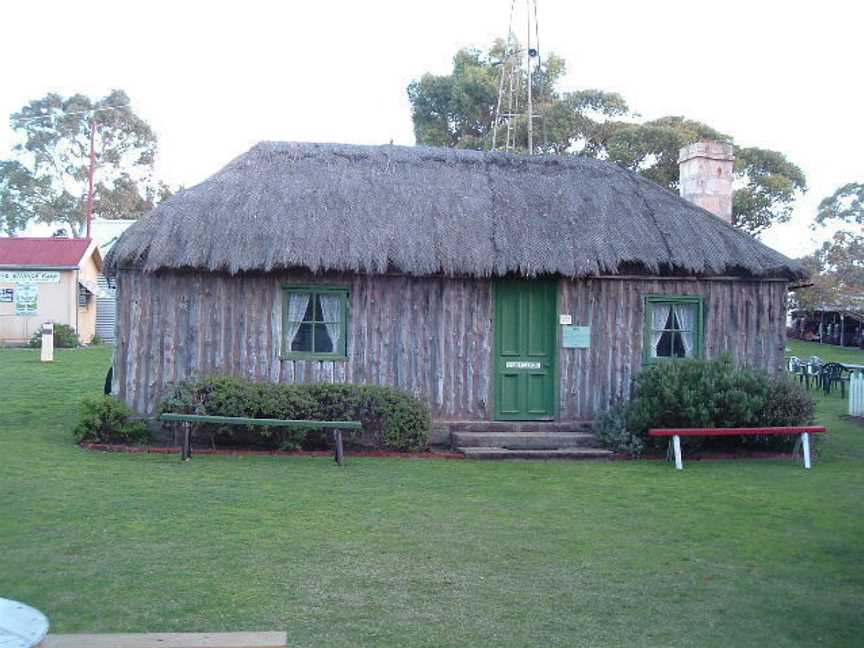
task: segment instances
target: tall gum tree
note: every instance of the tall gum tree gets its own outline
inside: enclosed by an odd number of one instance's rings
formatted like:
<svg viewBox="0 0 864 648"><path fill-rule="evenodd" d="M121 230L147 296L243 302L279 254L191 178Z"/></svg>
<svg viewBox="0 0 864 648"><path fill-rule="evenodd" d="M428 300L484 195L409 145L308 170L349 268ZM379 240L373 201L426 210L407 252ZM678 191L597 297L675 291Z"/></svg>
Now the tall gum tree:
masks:
<svg viewBox="0 0 864 648"><path fill-rule="evenodd" d="M543 116L535 128L535 153L579 155L608 160L642 175L673 191L678 189L678 151L682 146L706 138L734 142L733 138L703 123L681 116L670 116L640 122L620 94L598 89L563 91L558 87L566 69L565 61L553 53L542 54L541 64L531 75L535 112ZM497 41L486 53L476 49L461 49L454 55L452 72L444 75L425 74L407 86L417 144L476 149L491 149L492 128L503 66L504 41ZM735 145L736 157L733 205L733 225L755 236L773 224L789 221L795 200L807 189L805 173L781 152ZM517 152L527 153L527 118L514 119ZM527 100L528 74L523 71L519 80L518 104L524 106Z"/></svg>
<svg viewBox="0 0 864 648"><path fill-rule="evenodd" d="M153 167L157 149L157 138L149 124L133 111L127 94L121 90L115 90L97 101L80 94L67 97L52 93L28 103L10 117L10 123L19 140L12 151L12 159L0 160L0 230L12 235L32 222L62 225L75 236L81 236L86 226L91 120L96 123L96 169L94 191L94 214L104 218L136 218L172 193L168 185L155 179Z"/></svg>

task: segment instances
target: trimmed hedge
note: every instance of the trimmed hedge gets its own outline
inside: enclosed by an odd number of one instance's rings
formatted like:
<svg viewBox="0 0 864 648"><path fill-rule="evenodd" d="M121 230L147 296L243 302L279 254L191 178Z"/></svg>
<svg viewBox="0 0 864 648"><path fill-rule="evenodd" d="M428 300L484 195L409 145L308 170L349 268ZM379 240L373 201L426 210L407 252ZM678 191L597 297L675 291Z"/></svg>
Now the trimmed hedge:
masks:
<svg viewBox="0 0 864 648"><path fill-rule="evenodd" d="M73 436L78 443L91 442L96 443L127 442L138 443L146 443L149 439L149 432L146 424L142 421L133 419L133 412L125 403L111 396L88 397L82 401L79 420L72 432Z"/></svg>
<svg viewBox="0 0 864 648"><path fill-rule="evenodd" d="M340 384L279 384L252 381L232 376L215 376L178 383L158 407L158 412L261 418L321 420L353 420L362 422L363 430L346 435L353 444L397 451L418 451L427 449L431 427L431 416L428 406L410 394L388 386ZM327 431L264 427L197 425L196 434L209 436L210 445L256 445L287 450L301 448L309 449L326 446Z"/></svg>
<svg viewBox="0 0 864 648"><path fill-rule="evenodd" d="M53 329L53 344L54 348L76 348L80 345L80 341L75 329L68 325L62 324L54 324ZM41 348L42 341L43 327L40 327L33 335L28 343L29 348Z"/></svg>
<svg viewBox="0 0 864 648"><path fill-rule="evenodd" d="M594 430L608 448L637 456L648 450L665 449L668 440L648 437L648 429L656 427L765 427L807 425L812 424L814 417L814 403L809 394L785 375L773 376L766 372L735 367L728 356L717 360L694 360L670 362L645 368L635 379L633 394L629 402L616 405L595 421ZM685 437L684 442L691 451L706 444L722 448L745 447L772 450L791 450L797 437L793 435L766 435L714 438Z"/></svg>

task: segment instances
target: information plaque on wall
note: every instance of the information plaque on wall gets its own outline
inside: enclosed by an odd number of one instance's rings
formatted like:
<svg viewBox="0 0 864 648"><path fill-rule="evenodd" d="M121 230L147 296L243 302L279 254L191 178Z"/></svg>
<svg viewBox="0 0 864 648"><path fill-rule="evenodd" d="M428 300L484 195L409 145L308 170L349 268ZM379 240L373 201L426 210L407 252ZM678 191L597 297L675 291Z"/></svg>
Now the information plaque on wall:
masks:
<svg viewBox="0 0 864 648"><path fill-rule="evenodd" d="M15 293L15 301L16 309L15 314L28 316L36 314L38 309L38 284L16 284Z"/></svg>
<svg viewBox="0 0 864 648"><path fill-rule="evenodd" d="M562 348L569 348L584 349L590 347L591 326L581 326L569 325L567 326L562 326Z"/></svg>

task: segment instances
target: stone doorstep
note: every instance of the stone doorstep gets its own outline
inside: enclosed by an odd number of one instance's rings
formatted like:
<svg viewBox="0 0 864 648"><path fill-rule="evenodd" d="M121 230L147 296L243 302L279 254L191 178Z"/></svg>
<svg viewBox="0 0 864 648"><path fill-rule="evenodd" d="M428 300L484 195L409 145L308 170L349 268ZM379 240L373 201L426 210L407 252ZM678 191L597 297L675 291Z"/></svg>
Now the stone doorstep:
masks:
<svg viewBox="0 0 864 648"><path fill-rule="evenodd" d="M510 421L470 420L457 420L435 419L432 426L431 442L436 445L446 445L450 443L451 433L460 432L483 433L487 432L508 433L567 432L591 432L592 420L546 421Z"/></svg>
<svg viewBox="0 0 864 648"><path fill-rule="evenodd" d="M599 441L595 435L585 432L514 432L510 433L492 432L455 432L450 433L450 443L452 447L497 447L509 449L553 449L576 448L599 448Z"/></svg>
<svg viewBox="0 0 864 648"><path fill-rule="evenodd" d="M510 450L505 448L485 447L460 447L455 449L465 454L466 459L607 459L613 457L613 453L609 450L594 448L535 449Z"/></svg>
<svg viewBox="0 0 864 648"><path fill-rule="evenodd" d="M123 634L49 634L41 644L39 648L285 648L287 644L287 632L228 632L226 633L145 633Z"/></svg>

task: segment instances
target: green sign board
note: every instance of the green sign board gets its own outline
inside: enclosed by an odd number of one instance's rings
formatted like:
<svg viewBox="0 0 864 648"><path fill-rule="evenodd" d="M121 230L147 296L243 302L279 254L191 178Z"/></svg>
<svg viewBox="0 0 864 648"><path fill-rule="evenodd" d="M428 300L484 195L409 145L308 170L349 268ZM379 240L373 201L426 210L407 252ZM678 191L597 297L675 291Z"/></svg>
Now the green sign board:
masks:
<svg viewBox="0 0 864 648"><path fill-rule="evenodd" d="M566 325L562 327L562 348L590 348L591 327L587 326Z"/></svg>
<svg viewBox="0 0 864 648"><path fill-rule="evenodd" d="M16 315L30 316L37 314L38 304L38 284L17 284L15 290Z"/></svg>

